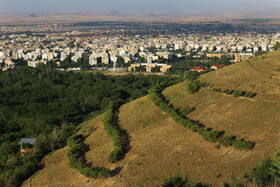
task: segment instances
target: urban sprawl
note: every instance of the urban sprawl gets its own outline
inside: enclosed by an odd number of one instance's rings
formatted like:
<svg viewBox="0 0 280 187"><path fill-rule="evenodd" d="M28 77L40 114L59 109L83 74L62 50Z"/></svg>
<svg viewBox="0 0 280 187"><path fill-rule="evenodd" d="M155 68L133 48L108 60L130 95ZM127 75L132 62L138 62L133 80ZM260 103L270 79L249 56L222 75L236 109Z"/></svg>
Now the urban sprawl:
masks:
<svg viewBox="0 0 280 187"><path fill-rule="evenodd" d="M100 30L101 26L96 27L53 24L48 24L44 25L22 26L0 26L1 30L0 34L0 62L2 71L14 69L17 65L26 63L26 65L35 68L41 65L52 63L58 70L65 71L79 70L84 69L119 71L130 71L157 72L166 73L173 67L179 68L178 64L187 63L192 65L182 67L184 71L194 70L195 71L206 71L210 68L214 69L226 66L219 59L227 57L230 63L234 63L246 60L257 54L264 53L272 50L274 45L280 41L280 33L274 32L259 33L255 31L237 32L215 32L211 31L199 32L185 30L174 32L170 30L164 32L156 32L156 29L151 30L149 35L146 30L142 35L137 27L130 29L114 26L110 31L107 26Z"/></svg>

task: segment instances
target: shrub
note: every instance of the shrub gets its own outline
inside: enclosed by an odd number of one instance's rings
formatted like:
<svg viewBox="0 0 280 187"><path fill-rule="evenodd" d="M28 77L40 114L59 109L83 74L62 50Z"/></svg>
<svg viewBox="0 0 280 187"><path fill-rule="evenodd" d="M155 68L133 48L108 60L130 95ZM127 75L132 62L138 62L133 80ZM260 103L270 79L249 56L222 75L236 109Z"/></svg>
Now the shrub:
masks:
<svg viewBox="0 0 280 187"><path fill-rule="evenodd" d="M194 71L189 71L188 73L187 71L186 78L186 79L192 81L196 79L197 79L197 78L199 75L199 73Z"/></svg>
<svg viewBox="0 0 280 187"><path fill-rule="evenodd" d="M190 113L195 109L188 106L185 106L179 110L180 115L185 116Z"/></svg>
<svg viewBox="0 0 280 187"><path fill-rule="evenodd" d="M188 86L188 92L193 94L194 93L198 92L202 86L202 83L199 81L192 81L194 82L189 82L187 86Z"/></svg>
<svg viewBox="0 0 280 187"><path fill-rule="evenodd" d="M216 150L217 149L221 148L220 147L219 143L218 145L215 145Z"/></svg>
<svg viewBox="0 0 280 187"><path fill-rule="evenodd" d="M228 89L226 89L222 92L228 95L230 94L230 90Z"/></svg>
<svg viewBox="0 0 280 187"><path fill-rule="evenodd" d="M108 162L113 163L117 162L119 160L123 157L124 151L124 144L122 141L121 135L120 131L116 128L113 122L114 120L114 111L118 108L119 104L115 102L111 102L108 107L106 113L104 120L104 128L107 133L113 140L114 149L110 154L108 158Z"/></svg>
<svg viewBox="0 0 280 187"><path fill-rule="evenodd" d="M187 176L184 178L181 177L180 173L176 173L178 174L174 174L176 175L165 179L163 184L161 185L164 187L168 187L177 186L179 187L184 186L188 187L186 186L191 186L191 183L189 181Z"/></svg>
<svg viewBox="0 0 280 187"><path fill-rule="evenodd" d="M233 93L233 97L240 97L242 93L238 90L234 90Z"/></svg>
<svg viewBox="0 0 280 187"><path fill-rule="evenodd" d="M242 149L251 149L255 146L252 142L249 142L237 140L236 141L234 137L221 137L219 132L218 131L210 130L206 130L202 127L188 119L186 119L181 116L185 114L185 112L190 112L190 107L186 106L183 108L179 110L179 115L176 111L171 105L169 106L165 103L163 99L159 96L159 92L155 92L159 89L150 89L150 92L149 97L160 109L164 111L170 116L174 119L173 120L185 127L189 128L191 131L196 132L202 136L205 140L212 142L218 142L222 145L228 146L232 146L234 143L234 147ZM114 159L113 155L111 159Z"/></svg>
<svg viewBox="0 0 280 187"><path fill-rule="evenodd" d="M249 91L248 92L244 91L240 92L242 91L236 90L232 90L226 89L222 91L222 89L220 88L212 88L211 91L217 92L224 93L228 95L233 95L233 97L243 97L252 98L258 94L254 93L253 93Z"/></svg>
<svg viewBox="0 0 280 187"><path fill-rule="evenodd" d="M279 186L279 183L276 182L274 177L271 172L271 168L273 167L273 161L269 158L268 158L259 163L256 167L252 168L252 169L250 173L251 174L245 173L244 178L250 183L254 183L255 186L261 186L259 187L266 186Z"/></svg>
<svg viewBox="0 0 280 187"><path fill-rule="evenodd" d="M253 148L254 147L254 143L240 140L234 140L233 146L240 149L244 149L249 150Z"/></svg>
<svg viewBox="0 0 280 187"><path fill-rule="evenodd" d="M212 91L217 92L218 92L218 88L213 88Z"/></svg>
<svg viewBox="0 0 280 187"><path fill-rule="evenodd" d="M87 167L84 163L80 162L78 159L82 154L83 156L83 142L84 138L83 135L79 134L78 135L74 135L69 138L68 139L67 141L70 148L71 148L67 153L67 155L69 162L70 167L73 168L77 169L80 173L87 177L98 177L100 176L106 178L111 176L111 172L110 170L106 168L102 168L102 170L98 170Z"/></svg>
<svg viewBox="0 0 280 187"><path fill-rule="evenodd" d="M210 131L204 130L202 133L203 138L208 141L212 142L216 142L219 135L219 132L215 131Z"/></svg>
<svg viewBox="0 0 280 187"><path fill-rule="evenodd" d="M244 97L251 98L252 94L251 92L246 92L244 96Z"/></svg>
<svg viewBox="0 0 280 187"><path fill-rule="evenodd" d="M233 140L232 137L229 137L225 136L227 137L222 137L218 139L218 142L223 145L227 147L227 146L231 146L233 144Z"/></svg>

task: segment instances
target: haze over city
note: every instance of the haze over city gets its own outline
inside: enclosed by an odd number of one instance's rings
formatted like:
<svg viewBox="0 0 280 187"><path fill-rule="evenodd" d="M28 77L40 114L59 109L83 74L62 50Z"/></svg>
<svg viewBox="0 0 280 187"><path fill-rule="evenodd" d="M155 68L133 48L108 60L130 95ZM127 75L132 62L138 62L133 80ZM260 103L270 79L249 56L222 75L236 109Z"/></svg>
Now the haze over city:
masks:
<svg viewBox="0 0 280 187"><path fill-rule="evenodd" d="M257 11L267 9L274 9L280 6L280 0L195 0L149 0L43 0L45 1L37 0L1 0L0 5L0 12L53 12L76 11L104 11L109 10L129 12L134 11L172 11L176 12L197 11L207 12L224 11Z"/></svg>

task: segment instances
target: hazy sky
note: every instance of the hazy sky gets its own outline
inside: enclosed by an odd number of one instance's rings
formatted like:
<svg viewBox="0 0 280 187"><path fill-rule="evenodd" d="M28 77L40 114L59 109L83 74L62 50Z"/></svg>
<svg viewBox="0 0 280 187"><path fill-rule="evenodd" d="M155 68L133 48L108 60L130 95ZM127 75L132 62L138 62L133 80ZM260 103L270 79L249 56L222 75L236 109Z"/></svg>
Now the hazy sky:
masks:
<svg viewBox="0 0 280 187"><path fill-rule="evenodd" d="M258 10L276 8L280 9L280 0L0 0L0 12L54 12L77 11L102 11L106 10L125 11L177 11L181 12L188 11L201 11L207 12L224 11L222 10L230 11L228 10L235 11Z"/></svg>

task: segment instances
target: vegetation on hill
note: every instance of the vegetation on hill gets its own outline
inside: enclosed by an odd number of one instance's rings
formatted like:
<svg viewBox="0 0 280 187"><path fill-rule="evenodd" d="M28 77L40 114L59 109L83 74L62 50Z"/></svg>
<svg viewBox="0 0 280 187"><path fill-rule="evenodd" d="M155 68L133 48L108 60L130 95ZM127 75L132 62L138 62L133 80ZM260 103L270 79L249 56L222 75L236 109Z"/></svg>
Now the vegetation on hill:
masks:
<svg viewBox="0 0 280 187"><path fill-rule="evenodd" d="M280 42L278 42L273 46L273 50L279 50L280 48Z"/></svg>
<svg viewBox="0 0 280 187"><path fill-rule="evenodd" d="M245 172L244 176L242 176L246 179L246 183L250 184L254 184L258 186L279 186L280 184L280 140L278 146L277 144L276 150L272 157L273 158L268 158L262 161L252 168L250 172Z"/></svg>
<svg viewBox="0 0 280 187"><path fill-rule="evenodd" d="M182 116L175 110L173 106L167 104L164 97L161 93L161 92L165 86L165 85L161 84L163 85L157 85L151 88L150 91L150 95L149 93L150 98L154 103L157 106L164 111L169 115L178 123L190 129L191 131L196 132L202 136L205 140L212 142L218 142L223 145L228 146L233 146L240 149L244 149L248 150L253 149L255 143L253 142L242 140L237 140L236 137L231 137L223 136L223 133L210 129L206 129L202 126L193 122L192 120L187 119ZM187 84L190 85L190 83Z"/></svg>
<svg viewBox="0 0 280 187"><path fill-rule="evenodd" d="M71 149L67 152L67 156L69 160L69 164L71 168L74 168L78 170L79 172L87 177L102 177L106 178L111 176L111 172L109 169L105 168L92 168L87 166L85 162L84 153L86 148L84 144L83 145L84 137L82 134L76 134L69 138L68 139L68 145L70 148Z"/></svg>
<svg viewBox="0 0 280 187"><path fill-rule="evenodd" d="M207 187L210 185L202 184L201 182L197 183L191 182L188 178L188 176L186 176L183 178L180 173L176 173L175 175L165 179L163 185L162 183L162 187Z"/></svg>
<svg viewBox="0 0 280 187"><path fill-rule="evenodd" d="M252 184L259 186L275 185L279 183L279 154L267 159L274 150L279 132L279 120L278 116L280 107L278 103L264 101L256 98L264 99L273 92L263 92L267 89L261 85L267 85L270 91L274 88L274 97L272 101L279 96L278 87L280 82L277 78L279 62L274 58L265 58L263 62L259 61L262 57L257 57L250 60L252 64L245 61L201 76L198 80L225 90L247 90L258 95L253 99L234 98L210 90L199 85L198 91L194 93L189 92L188 81L172 86L161 92L168 84L160 84L151 89L150 98L155 92L154 99L158 108L146 97L141 98L120 107L118 125L129 133L131 150L117 165L121 170L119 174L105 181L98 179L92 180L90 185L134 185L138 182L148 186L163 184L170 186L179 186L192 185L189 179L180 176L167 178L163 183L165 176L176 171L184 173L191 171L190 176L191 181L202 181L217 186L223 184L227 186L240 186L239 182L245 185ZM87 160L101 167L113 167L107 161L107 157L113 149L112 142L104 130L101 122L96 127L96 131L86 140L87 144L95 148L85 153ZM232 137L236 136L256 142L254 150L249 151L223 146L214 149L213 140L224 145L230 145L243 140L237 140ZM49 167L43 170L34 184L39 184L43 178L48 178L57 168ZM64 175L62 180L60 175L55 180L63 183L72 176L78 182L82 183L85 179L81 180L81 176L75 177L69 173ZM188 80L196 81L196 76L187 73ZM112 122L114 112L111 111L108 119ZM183 127L193 128L193 132ZM221 136L214 136L222 131ZM69 169L68 162L64 169ZM245 178L241 177L246 170ZM101 154L103 157L97 160ZM252 145L250 141L248 145Z"/></svg>
<svg viewBox="0 0 280 187"><path fill-rule="evenodd" d="M57 71L47 66L40 67L35 69L23 66L19 66L16 70L0 73L0 156L0 186L9 185L18 185L27 177L33 174L39 168L38 164L43 156L53 150L64 146L68 137L72 135L76 125L83 121L84 117L91 112L105 109L110 101L121 99L125 102L141 97L147 94L149 88L157 83L173 81L176 78L172 78L160 76L128 75L116 77L109 77L99 73L84 73L62 72ZM23 157L20 156L18 143L20 138L38 138L34 148Z"/></svg>
<svg viewBox="0 0 280 187"><path fill-rule="evenodd" d="M228 95L232 95L234 97L241 97L252 98L256 96L257 94L258 93L253 93L249 91L244 91L234 90L224 89L224 90L220 88L215 88L217 87L211 89L211 91L213 91L227 94Z"/></svg>
<svg viewBox="0 0 280 187"><path fill-rule="evenodd" d="M108 158L108 162L113 163L117 162L120 159L125 155L123 155L125 152L125 144L122 139L121 134L119 129L115 126L114 121L116 109L120 106L121 101L117 102L111 102L108 107L106 113L104 121L104 128L109 136L113 139L114 150L111 152Z"/></svg>

